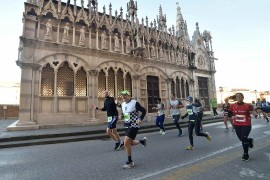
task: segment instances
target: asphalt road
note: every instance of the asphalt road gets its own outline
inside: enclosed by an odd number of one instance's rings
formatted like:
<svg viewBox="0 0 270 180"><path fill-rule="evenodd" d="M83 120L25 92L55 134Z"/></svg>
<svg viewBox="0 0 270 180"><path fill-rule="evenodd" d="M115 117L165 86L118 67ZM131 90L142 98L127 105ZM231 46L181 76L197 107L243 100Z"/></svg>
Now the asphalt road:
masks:
<svg viewBox="0 0 270 180"><path fill-rule="evenodd" d="M249 151L251 159L249 162L243 162L241 158L243 151L241 145L234 132L225 130L222 123L211 124L204 126L204 130L209 132L212 136L213 140L209 143L205 137L194 137L195 150L189 151L184 149L189 144L186 127L184 130L185 135L182 137L177 137L177 130L168 130L166 135L161 135L157 132L138 135L137 140L145 136L148 138L147 148L140 145L133 147L133 159L136 165L131 169L123 169L122 167L127 159L126 154L124 150L118 151L113 151L114 142L110 140L97 140L57 144L4 149L0 149L0 180L11 180L15 179L24 180L51 180L80 179L96 180L157 179L193 179L198 180L227 179L234 180L243 179L247 180L260 179L270 179L270 125L263 120L253 120L253 128L250 137L255 138L255 147Z"/></svg>

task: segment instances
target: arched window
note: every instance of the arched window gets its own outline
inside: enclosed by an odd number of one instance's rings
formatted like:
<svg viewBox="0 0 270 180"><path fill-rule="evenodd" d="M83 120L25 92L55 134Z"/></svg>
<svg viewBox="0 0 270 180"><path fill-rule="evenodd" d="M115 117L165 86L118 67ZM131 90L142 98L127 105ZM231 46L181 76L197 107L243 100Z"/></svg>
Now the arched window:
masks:
<svg viewBox="0 0 270 180"><path fill-rule="evenodd" d="M171 94L175 94L175 83L172 79L171 84Z"/></svg>
<svg viewBox="0 0 270 180"><path fill-rule="evenodd" d="M77 71L76 76L76 83L75 90L76 96L87 96L87 78L86 73L82 67L81 69Z"/></svg>
<svg viewBox="0 0 270 180"><path fill-rule="evenodd" d="M64 63L59 69L57 75L57 95L60 96L73 96L74 94L74 74L73 70L69 67L68 62L64 62Z"/></svg>
<svg viewBox="0 0 270 180"><path fill-rule="evenodd" d="M182 98L185 98L186 94L185 96L185 83L182 77L181 80L181 86ZM187 94L187 96L188 96L188 95Z"/></svg>
<svg viewBox="0 0 270 180"><path fill-rule="evenodd" d="M108 72L108 87L109 95L113 97L115 97L115 74L112 68L110 68Z"/></svg>
<svg viewBox="0 0 270 180"><path fill-rule="evenodd" d="M131 94L132 97L132 82L131 75L128 73L127 72L125 79L125 90L128 90Z"/></svg>
<svg viewBox="0 0 270 180"><path fill-rule="evenodd" d="M186 96L189 96L189 84L187 80L186 83Z"/></svg>
<svg viewBox="0 0 270 180"><path fill-rule="evenodd" d="M121 97L121 93L120 92L124 90L124 83L123 72L120 68L117 73L117 86L116 97Z"/></svg>
<svg viewBox="0 0 270 180"><path fill-rule="evenodd" d="M98 97L103 97L103 93L106 89L106 76L103 70L102 69L99 73L98 78Z"/></svg>
<svg viewBox="0 0 270 180"><path fill-rule="evenodd" d="M182 97L180 95L180 81L178 77L176 79L176 97L178 98Z"/></svg>
<svg viewBox="0 0 270 180"><path fill-rule="evenodd" d="M42 68L41 77L41 93L40 91L41 96L53 96L54 94L54 81L55 77L54 70L50 65L49 63L44 67Z"/></svg>
<svg viewBox="0 0 270 180"><path fill-rule="evenodd" d="M98 78L98 96L99 98L104 97L103 92L106 90L108 90L110 96L118 98L122 95L119 93L125 89L132 93L132 81L130 73L128 71L127 73L124 81L124 72L121 68L117 71L117 75L115 75L113 68L109 68L107 78L103 70L101 71L100 72ZM117 85L117 90L116 88ZM107 81L107 85L106 83Z"/></svg>

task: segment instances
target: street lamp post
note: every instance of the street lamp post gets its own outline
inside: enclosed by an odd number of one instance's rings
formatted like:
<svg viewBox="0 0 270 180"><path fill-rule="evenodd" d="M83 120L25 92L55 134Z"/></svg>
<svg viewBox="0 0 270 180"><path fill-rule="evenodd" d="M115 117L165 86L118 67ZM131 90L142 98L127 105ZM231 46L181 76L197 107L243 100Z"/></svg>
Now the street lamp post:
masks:
<svg viewBox="0 0 270 180"><path fill-rule="evenodd" d="M257 99L257 90L253 90L255 91L255 99L256 97L255 101L256 103Z"/></svg>
<svg viewBox="0 0 270 180"><path fill-rule="evenodd" d="M223 105L222 95L223 89L224 88L220 86L219 88L221 99L221 105Z"/></svg>

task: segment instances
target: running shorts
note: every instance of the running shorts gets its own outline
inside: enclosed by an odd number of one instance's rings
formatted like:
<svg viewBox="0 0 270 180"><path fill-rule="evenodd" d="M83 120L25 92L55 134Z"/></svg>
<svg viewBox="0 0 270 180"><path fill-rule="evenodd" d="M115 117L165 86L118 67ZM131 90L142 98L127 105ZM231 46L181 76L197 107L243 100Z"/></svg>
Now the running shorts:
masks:
<svg viewBox="0 0 270 180"><path fill-rule="evenodd" d="M118 116L110 116L112 117L108 117L108 128L111 129L115 129L116 127L117 122L118 120Z"/></svg>
<svg viewBox="0 0 270 180"><path fill-rule="evenodd" d="M126 136L134 140L135 140L136 137L138 132L139 128L129 127L131 128L126 128L125 136Z"/></svg>

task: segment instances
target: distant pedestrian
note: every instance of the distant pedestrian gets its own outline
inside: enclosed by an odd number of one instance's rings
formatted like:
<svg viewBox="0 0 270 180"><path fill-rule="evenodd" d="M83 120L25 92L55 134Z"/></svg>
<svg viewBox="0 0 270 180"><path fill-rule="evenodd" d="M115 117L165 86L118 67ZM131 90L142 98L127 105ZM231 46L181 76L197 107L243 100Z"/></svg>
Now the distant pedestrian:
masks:
<svg viewBox="0 0 270 180"><path fill-rule="evenodd" d="M116 142L115 145L115 150L120 150L124 145L120 138L119 134L118 134L116 126L118 119L118 115L117 106L116 102L114 98L109 96L109 93L106 89L104 92L105 101L104 102L104 107L100 109L102 110L100 111L107 111L107 118L108 126L106 130L107 134ZM99 109L99 108L95 106L97 105L92 105L92 109L100 110Z"/></svg>
<svg viewBox="0 0 270 180"><path fill-rule="evenodd" d="M202 125L203 111L203 107L200 100L197 98L195 98L194 103L195 106L197 110L198 117L198 121L197 121L200 125L200 131L202 131Z"/></svg>
<svg viewBox="0 0 270 180"><path fill-rule="evenodd" d="M203 111L205 110L205 102L203 98L199 98L201 99L197 99L200 101Z"/></svg>
<svg viewBox="0 0 270 180"><path fill-rule="evenodd" d="M227 98L224 99L225 102L222 107L223 109L224 115L223 113L224 117L224 123L226 130L230 129L228 128L228 124L227 121L229 120L232 126L232 132L234 129L233 122L232 120L233 112L229 110L230 106L229 99Z"/></svg>
<svg viewBox="0 0 270 180"><path fill-rule="evenodd" d="M253 111L256 112L257 115L255 116L254 116L257 120L258 115L257 107L255 101L252 101L251 104L253 108Z"/></svg>
<svg viewBox="0 0 270 180"><path fill-rule="evenodd" d="M257 98L256 105L256 111L259 117L260 119L261 117L261 111L262 113L261 108L261 102L260 98Z"/></svg>
<svg viewBox="0 0 270 180"><path fill-rule="evenodd" d="M201 107L200 103L193 103L193 98L190 96L189 96L185 99L188 101L186 107L187 113L181 118L184 119L187 115L189 118L188 131L189 135L190 145L185 148L188 150L192 150L194 149L193 136L193 130L195 127L195 132L197 136L202 136L206 137L209 142L211 141L211 137L209 133L208 132L204 133L200 131L200 127L201 121L199 113Z"/></svg>
<svg viewBox="0 0 270 180"><path fill-rule="evenodd" d="M182 130L179 124L179 121L181 114L180 108L183 108L184 107L181 101L177 99L176 100L175 94L172 93L171 96L170 104L169 109L171 110L171 114L173 119L173 121L179 132L178 135L179 137L184 135Z"/></svg>
<svg viewBox="0 0 270 180"><path fill-rule="evenodd" d="M165 106L163 102L161 102L161 98L158 98L157 103L157 107L153 107L153 109L157 109L158 111L158 113L156 119L156 126L159 127L160 131L160 134L164 135L165 134L166 134L165 128L164 128L165 112Z"/></svg>
<svg viewBox="0 0 270 180"><path fill-rule="evenodd" d="M270 103L265 100L267 99L263 98L261 102L261 110L263 114L263 115L267 122L269 122L268 116L270 116Z"/></svg>
<svg viewBox="0 0 270 180"><path fill-rule="evenodd" d="M146 147L146 143L147 139L145 136L142 140L135 140L136 137L140 127L142 121L146 114L146 112L145 108L140 105L136 100L131 98L130 93L126 90L125 90L121 92L122 98L123 96L122 111L125 123L125 130L126 128L124 143L125 148L128 156L128 160L123 167L124 168L128 169L133 167L134 163L132 159L132 153L131 146L135 146L136 145L141 144ZM142 113L139 115L138 111Z"/></svg>
<svg viewBox="0 0 270 180"><path fill-rule="evenodd" d="M199 99L201 100L198 99L201 104L201 108L202 116L203 117L204 114L203 113L205 110L205 102L203 98ZM203 131L202 120L202 119L201 117L201 121L200 130Z"/></svg>
<svg viewBox="0 0 270 180"><path fill-rule="evenodd" d="M253 113L253 109L252 105L245 103L244 102L244 95L241 93L237 93L236 96L237 103L231 105L229 109L229 110L233 112L234 116L233 119L233 123L235 128L236 134L239 139L242 143L242 145L244 152L242 159L244 161L249 161L249 153L248 155L249 148L253 148L253 144L254 140L253 139L248 137L251 131L251 118L250 114Z"/></svg>
<svg viewBox="0 0 270 180"><path fill-rule="evenodd" d="M212 98L211 101L210 101L213 112L214 116L218 116L217 109L217 99L216 98Z"/></svg>

